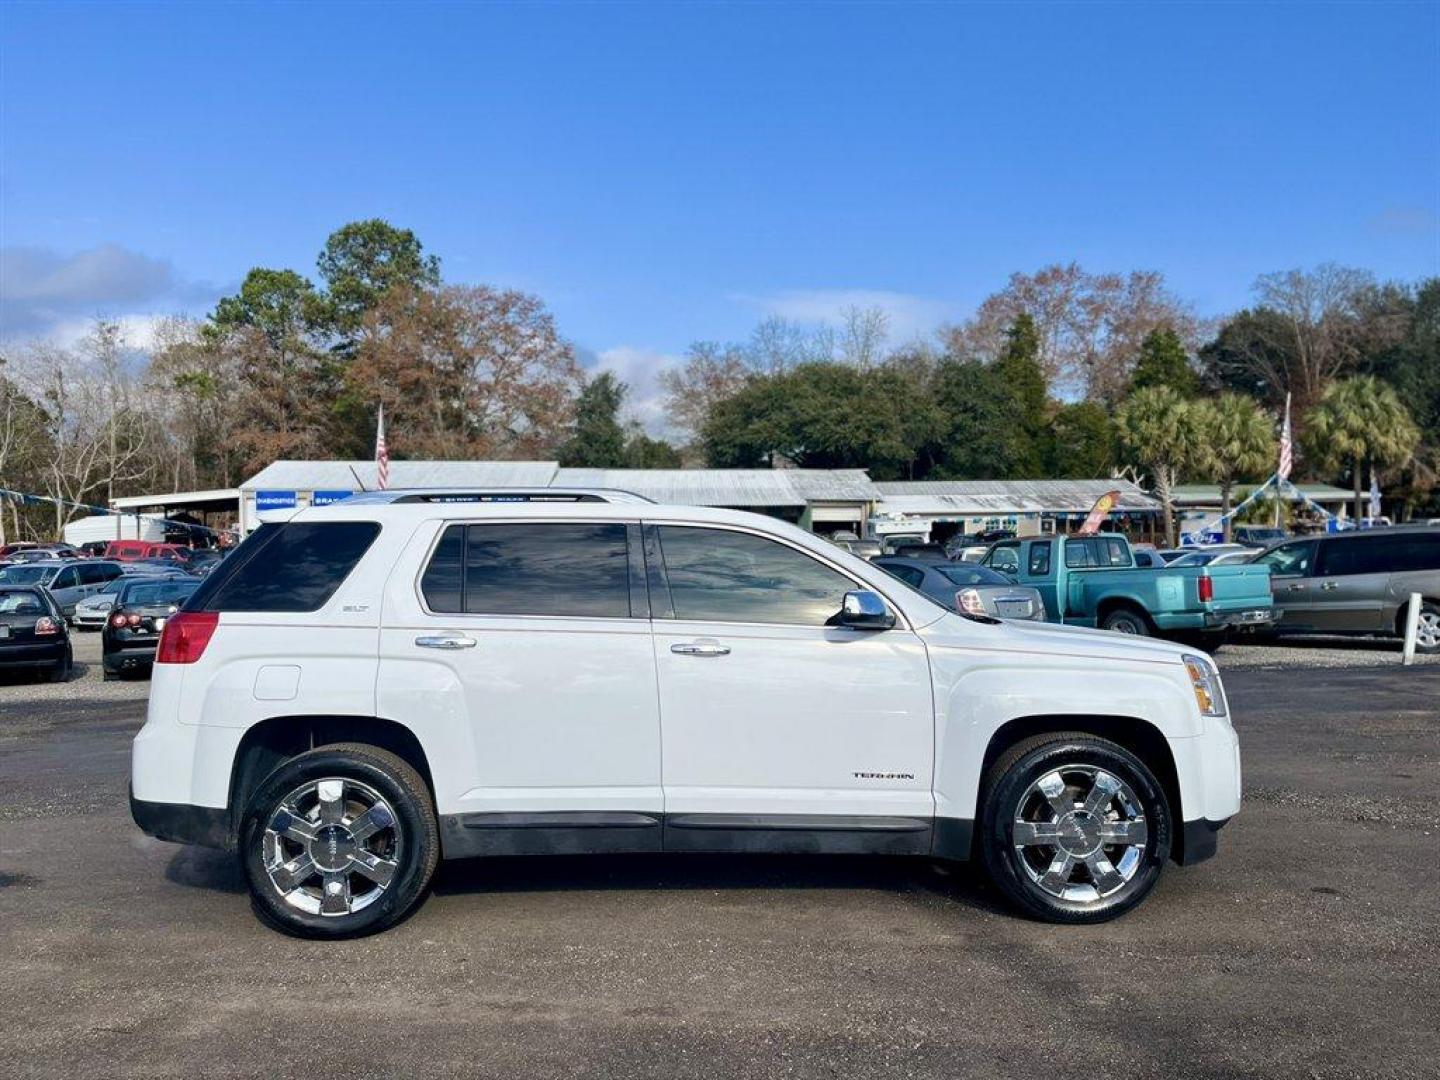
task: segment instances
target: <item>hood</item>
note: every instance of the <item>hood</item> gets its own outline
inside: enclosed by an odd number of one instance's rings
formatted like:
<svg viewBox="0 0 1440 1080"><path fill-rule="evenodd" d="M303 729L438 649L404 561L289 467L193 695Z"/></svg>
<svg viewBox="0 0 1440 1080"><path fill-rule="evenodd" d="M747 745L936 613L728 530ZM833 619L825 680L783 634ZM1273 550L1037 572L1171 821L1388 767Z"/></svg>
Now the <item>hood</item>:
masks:
<svg viewBox="0 0 1440 1080"><path fill-rule="evenodd" d="M1005 621L997 625L983 624L952 613L918 631L930 644L942 647L979 648L1103 659L1178 664L1184 655L1196 653L1195 649L1158 639L1045 622Z"/></svg>

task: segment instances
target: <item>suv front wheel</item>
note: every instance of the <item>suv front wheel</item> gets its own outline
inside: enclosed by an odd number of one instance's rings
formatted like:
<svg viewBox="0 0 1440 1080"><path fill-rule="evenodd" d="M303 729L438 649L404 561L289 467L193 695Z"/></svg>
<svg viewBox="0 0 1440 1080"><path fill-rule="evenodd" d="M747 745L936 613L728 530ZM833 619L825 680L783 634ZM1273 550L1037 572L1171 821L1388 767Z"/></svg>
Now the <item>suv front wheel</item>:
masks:
<svg viewBox="0 0 1440 1080"><path fill-rule="evenodd" d="M1089 923L1109 920L1138 905L1153 888L1170 853L1172 834L1170 811L1161 785L1148 767L1132 753L1111 741L1080 733L1059 733L1028 739L1002 754L987 775L981 810L981 853L991 880L1019 907L1037 918L1059 923Z"/></svg>
<svg viewBox="0 0 1440 1080"><path fill-rule="evenodd" d="M247 805L240 833L240 858L255 909L264 921L288 933L317 938L351 937L380 931L402 920L418 904L430 882L439 857L438 827L427 785L413 767L392 753L364 744L337 744L306 752L288 760L265 779Z"/></svg>

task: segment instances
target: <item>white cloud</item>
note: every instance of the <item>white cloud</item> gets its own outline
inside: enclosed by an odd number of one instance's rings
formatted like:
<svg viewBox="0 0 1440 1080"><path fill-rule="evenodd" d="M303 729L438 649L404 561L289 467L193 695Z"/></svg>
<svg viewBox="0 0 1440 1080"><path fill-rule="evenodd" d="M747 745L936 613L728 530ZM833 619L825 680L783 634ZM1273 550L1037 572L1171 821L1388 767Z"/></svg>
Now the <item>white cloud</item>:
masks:
<svg viewBox="0 0 1440 1080"><path fill-rule="evenodd" d="M682 362L683 358L675 355L628 345L619 345L597 352L593 365L586 365L592 375L604 371L611 372L629 387L625 409L626 419L637 420L651 437L673 436L664 413L663 392L658 381L660 372Z"/></svg>
<svg viewBox="0 0 1440 1080"><path fill-rule="evenodd" d="M848 308L879 308L888 315L890 343L897 344L930 336L938 326L955 317L955 305L933 298L882 290L862 289L812 289L808 290L789 290L767 295L736 294L733 298L764 313L807 324L838 324Z"/></svg>
<svg viewBox="0 0 1440 1080"><path fill-rule="evenodd" d="M65 256L47 248L11 246L0 249L0 342L42 338L65 346L79 339L98 315L124 323L132 346L139 348L147 345L162 311L175 312L208 305L215 298L213 289L181 280L169 262L112 244Z"/></svg>

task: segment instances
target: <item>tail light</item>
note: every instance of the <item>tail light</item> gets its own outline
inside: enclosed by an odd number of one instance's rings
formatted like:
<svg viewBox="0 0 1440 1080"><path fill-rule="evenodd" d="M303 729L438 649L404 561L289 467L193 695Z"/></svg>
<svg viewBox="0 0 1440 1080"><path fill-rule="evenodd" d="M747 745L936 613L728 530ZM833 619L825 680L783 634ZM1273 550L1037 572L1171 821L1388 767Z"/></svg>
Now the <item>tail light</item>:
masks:
<svg viewBox="0 0 1440 1080"><path fill-rule="evenodd" d="M166 622L157 648L156 663L190 664L197 662L203 654L218 624L218 612L186 612L182 611L169 618Z"/></svg>
<svg viewBox="0 0 1440 1080"><path fill-rule="evenodd" d="M1198 594L1200 602L1205 602L1212 601L1214 596L1214 580L1208 576L1201 576L1198 580Z"/></svg>
<svg viewBox="0 0 1440 1080"><path fill-rule="evenodd" d="M987 616L982 597L978 591L972 588L965 588L958 591L956 595L956 604L960 611L970 615Z"/></svg>
<svg viewBox="0 0 1440 1080"><path fill-rule="evenodd" d="M130 626L139 626L142 621L141 617L137 614L131 614L127 617L127 621Z"/></svg>
<svg viewBox="0 0 1440 1080"><path fill-rule="evenodd" d="M127 617L123 614L116 614L111 619L111 625L116 628L121 628L127 625Z"/></svg>
<svg viewBox="0 0 1440 1080"><path fill-rule="evenodd" d="M46 616L37 620L34 629L34 633L38 636L44 636L59 634L59 624L54 618Z"/></svg>

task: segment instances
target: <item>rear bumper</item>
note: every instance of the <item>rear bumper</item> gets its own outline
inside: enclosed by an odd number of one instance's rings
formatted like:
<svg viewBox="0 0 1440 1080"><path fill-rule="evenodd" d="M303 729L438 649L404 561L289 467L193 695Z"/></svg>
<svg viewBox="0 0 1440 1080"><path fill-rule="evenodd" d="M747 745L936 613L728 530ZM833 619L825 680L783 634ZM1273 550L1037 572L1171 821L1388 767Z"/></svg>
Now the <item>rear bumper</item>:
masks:
<svg viewBox="0 0 1440 1080"><path fill-rule="evenodd" d="M142 831L155 838L167 841L228 850L234 846L229 814L226 809L203 807L185 804L150 802L136 799L132 791L128 797L132 818Z"/></svg>
<svg viewBox="0 0 1440 1080"><path fill-rule="evenodd" d="M1276 625L1283 616L1283 611L1272 607L1266 608L1257 607L1223 612L1207 612L1204 619L1204 624L1207 629L1223 629L1264 628Z"/></svg>
<svg viewBox="0 0 1440 1080"><path fill-rule="evenodd" d="M1180 865L1189 866L1208 860L1216 854L1218 845L1218 833L1227 824L1230 819L1217 820L1200 819L1183 823L1181 849L1176 860Z"/></svg>
<svg viewBox="0 0 1440 1080"><path fill-rule="evenodd" d="M38 643L12 644L0 644L0 668L13 666L20 667L43 666L52 665L63 660L68 642L61 637L55 640Z"/></svg>

